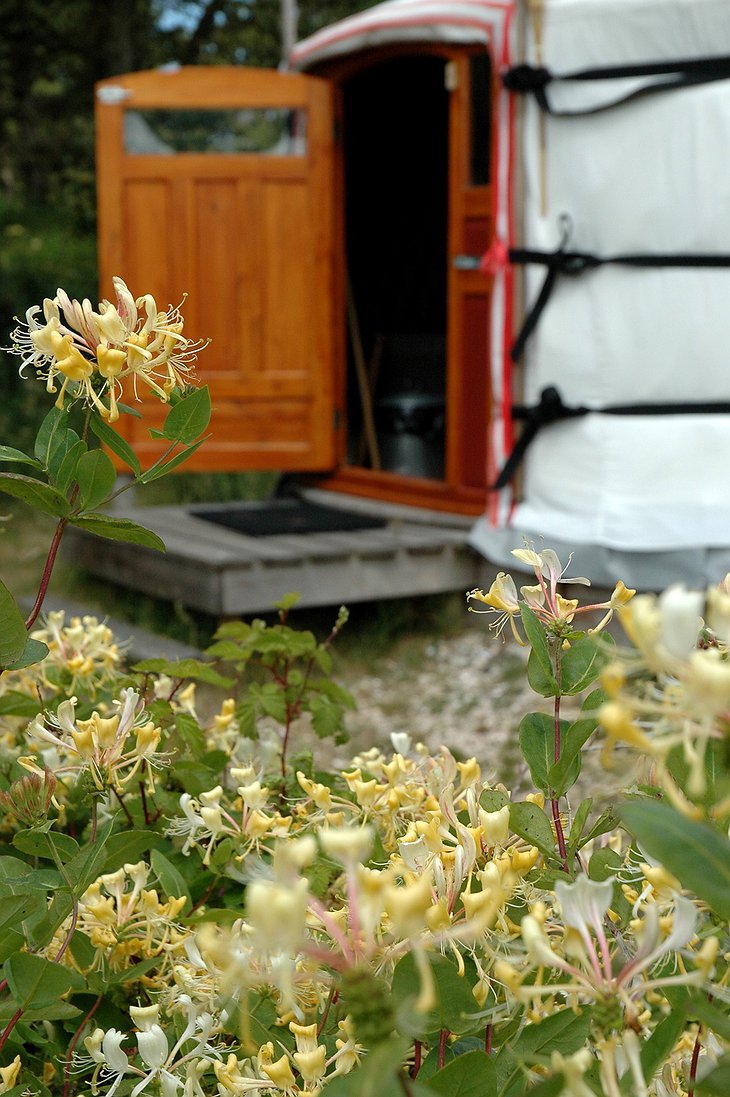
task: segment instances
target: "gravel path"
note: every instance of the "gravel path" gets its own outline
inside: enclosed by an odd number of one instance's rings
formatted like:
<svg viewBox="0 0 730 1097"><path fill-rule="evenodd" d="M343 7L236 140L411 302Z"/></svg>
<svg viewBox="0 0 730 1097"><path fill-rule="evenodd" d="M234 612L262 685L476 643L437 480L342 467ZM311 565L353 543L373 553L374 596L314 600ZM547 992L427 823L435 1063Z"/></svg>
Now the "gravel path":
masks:
<svg viewBox="0 0 730 1097"><path fill-rule="evenodd" d="M458 758L475 756L481 764L484 777L493 783L502 782L516 793L533 790L530 775L519 748L518 733L521 720L530 711L552 712L552 700L536 696L528 685L526 674L527 652L509 640L497 638L485 627L472 627L457 635L437 640L409 641L365 674L338 676L354 695L359 709L348 715L347 725L352 737L337 758L345 763L359 750L375 744L389 750L391 732L406 732L435 751L444 742ZM583 773L570 799L578 802L585 794L594 796L594 806L604 805L632 780L630 756L616 751L614 758L617 768L609 773L602 766L600 740L584 749ZM563 702L563 714L569 717L577 711L579 699Z"/></svg>
<svg viewBox="0 0 730 1097"><path fill-rule="evenodd" d="M352 740L346 750L374 744L388 746L391 732L405 732L435 750L443 742L460 758L476 755L485 770L505 782L513 780L521 768L517 734L521 718L539 705L526 680L526 653L522 648L494 637L486 628L469 628L456 636L399 645L391 655L381 659L363 675L346 674L343 684L353 693L359 708L347 718Z"/></svg>

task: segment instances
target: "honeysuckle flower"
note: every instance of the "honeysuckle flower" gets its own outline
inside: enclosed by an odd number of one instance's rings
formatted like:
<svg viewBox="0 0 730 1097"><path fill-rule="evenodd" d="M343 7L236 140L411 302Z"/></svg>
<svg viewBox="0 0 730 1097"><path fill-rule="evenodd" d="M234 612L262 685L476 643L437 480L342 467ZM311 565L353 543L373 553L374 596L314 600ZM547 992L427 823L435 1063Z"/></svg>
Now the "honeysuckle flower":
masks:
<svg viewBox="0 0 730 1097"><path fill-rule="evenodd" d="M83 689L87 697L98 693L121 667L123 649L106 623L91 615L71 617L67 622L65 610L46 613L43 626L33 630L31 637L48 645L49 652L42 663L38 665L37 672L41 674L46 695L63 687L69 694Z"/></svg>
<svg viewBox="0 0 730 1097"><path fill-rule="evenodd" d="M8 1091L14 1088L17 1083L18 1078L22 1065L20 1055L16 1055L12 1062L5 1066L0 1068L0 1094Z"/></svg>
<svg viewBox="0 0 730 1097"><path fill-rule="evenodd" d="M346 866L366 860L372 847L374 836L372 827L367 826L357 828L351 827L334 828L330 827L323 828L319 834L319 840L325 853Z"/></svg>
<svg viewBox="0 0 730 1097"><path fill-rule="evenodd" d="M566 577L565 572L570 563L564 569L556 553L548 548L539 553L529 547L512 550L512 554L521 562L534 570L538 583L521 586L519 595L513 578L502 571L498 574L488 593L475 589L467 594L467 600L485 604L499 616L491 627L501 633L508 621L517 643L525 644L516 627L516 620L524 606L533 612L543 624L559 635L564 635L576 615L602 610L604 616L589 632L596 633L604 629L616 610L625 605L636 593L618 582L609 600L588 605L580 605L577 599L567 599L557 589L560 582L590 586L590 581L584 577ZM472 612L490 612L470 606Z"/></svg>
<svg viewBox="0 0 730 1097"><path fill-rule="evenodd" d="M551 1052L551 1065L554 1071L563 1073L564 1085L561 1097L595 1097L594 1092L583 1079L585 1074L593 1064L594 1060L593 1056L587 1048L584 1048L570 1056L564 1056L558 1051Z"/></svg>
<svg viewBox="0 0 730 1097"><path fill-rule="evenodd" d="M469 605L470 612L486 613L492 611L497 613L497 618L490 626L499 636L509 621L513 635L517 642L523 645L524 641L516 630L514 618L520 615L520 605L515 584L513 578L508 574L500 571L486 594L477 588L467 593L467 602L474 601L487 605L490 609L485 611Z"/></svg>
<svg viewBox="0 0 730 1097"><path fill-rule="evenodd" d="M558 583L570 583L590 586L590 580L584 577L566 577L565 573L570 566L572 559L572 553L564 569L557 555L552 549L545 549L539 554L529 548L512 550L512 555L522 562L535 569L536 573L548 582L549 593L550 597L554 597Z"/></svg>
<svg viewBox="0 0 730 1097"><path fill-rule="evenodd" d="M112 1028L106 1031L97 1027L92 1034L84 1039L84 1045L91 1062L96 1064L91 1083L91 1092L97 1092L96 1087L97 1080L104 1081L113 1078L112 1085L106 1093L106 1097L112 1097L128 1073L141 1073L131 1066L128 1058L121 1045L126 1036L120 1031Z"/></svg>
<svg viewBox="0 0 730 1097"><path fill-rule="evenodd" d="M142 770L146 773L152 792L154 788L153 769L166 763L166 756L157 752L161 731L151 722L146 720L140 696L133 688L125 688L114 703L116 714L106 717L95 710L89 719L81 720L76 717L77 696L72 697L60 703L56 713L38 717L29 725L27 735L45 748L50 746L58 750L63 760L56 772L60 777L88 771L98 792L113 789L118 792ZM22 758L19 763L33 772L39 769L33 758Z"/></svg>
<svg viewBox="0 0 730 1097"><path fill-rule="evenodd" d="M12 352L22 357L21 372L29 365L46 381L47 392L57 392L56 378L62 378L55 406L62 408L67 396L81 400L113 423L119 416L117 397L125 377L131 377L135 395L139 380L165 403L174 389L185 387L189 382L194 361L205 343L192 341L183 336L184 321L179 307L159 310L153 297L147 294L135 300L123 280L117 276L113 280L117 304L104 300L95 311L88 300L71 300L66 292L59 288L54 299L45 299L42 308L45 324L38 322L39 305L26 311L26 322L14 330Z"/></svg>
<svg viewBox="0 0 730 1097"><path fill-rule="evenodd" d="M682 663L697 647L702 621L701 615L706 597L700 591L691 591L679 584L669 588L659 596L648 594L638 596L622 609L621 621L631 641L641 654L650 668L657 672L676 673Z"/></svg>

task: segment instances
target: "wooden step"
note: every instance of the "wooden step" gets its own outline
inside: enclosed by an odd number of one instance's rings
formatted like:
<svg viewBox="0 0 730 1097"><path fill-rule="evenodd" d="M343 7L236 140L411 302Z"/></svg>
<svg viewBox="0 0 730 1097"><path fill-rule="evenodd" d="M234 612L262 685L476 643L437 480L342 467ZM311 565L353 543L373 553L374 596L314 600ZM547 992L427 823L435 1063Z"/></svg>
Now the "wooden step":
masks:
<svg viewBox="0 0 730 1097"><path fill-rule="evenodd" d="M323 606L472 589L478 582L480 560L467 543L468 525L438 524L438 515L419 521L408 521L400 511L382 516L388 520L382 528L348 531L287 534L259 537L244 535L193 515L189 506L137 507L127 505L114 511L116 515L126 517L156 532L166 544L166 554L139 546L110 541L69 526L63 545L67 557L84 570L138 592L185 605L218 617L269 611L288 592L299 592L301 606Z"/></svg>

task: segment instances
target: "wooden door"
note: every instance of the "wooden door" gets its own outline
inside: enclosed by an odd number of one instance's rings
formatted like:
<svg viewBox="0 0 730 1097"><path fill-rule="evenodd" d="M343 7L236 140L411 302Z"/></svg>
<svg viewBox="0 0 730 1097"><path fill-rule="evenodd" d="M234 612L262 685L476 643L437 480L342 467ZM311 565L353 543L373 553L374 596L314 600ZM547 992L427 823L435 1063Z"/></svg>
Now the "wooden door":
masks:
<svg viewBox="0 0 730 1097"><path fill-rule="evenodd" d="M493 241L492 132L492 110L494 99L494 79L489 52L483 50L459 55L449 63L449 79L452 85L450 147L448 312L447 477L464 496L476 492L482 505L488 482L488 444L490 413L489 369L490 299L493 279L480 268L479 261Z"/></svg>
<svg viewBox="0 0 730 1097"><path fill-rule="evenodd" d="M235 471L244 469L321 470L333 467L335 413L332 316L333 218L332 94L329 82L312 77L231 67L198 67L131 74L106 81L97 86L97 159L101 296L112 296L111 276L121 274L135 296L151 292L161 307L184 301L185 335L213 340L198 358L200 380L210 385L214 410L210 438L187 467ZM158 454L158 443L149 438L147 426L162 418L164 408L151 407L143 429L130 417L123 417L128 434L146 460Z"/></svg>

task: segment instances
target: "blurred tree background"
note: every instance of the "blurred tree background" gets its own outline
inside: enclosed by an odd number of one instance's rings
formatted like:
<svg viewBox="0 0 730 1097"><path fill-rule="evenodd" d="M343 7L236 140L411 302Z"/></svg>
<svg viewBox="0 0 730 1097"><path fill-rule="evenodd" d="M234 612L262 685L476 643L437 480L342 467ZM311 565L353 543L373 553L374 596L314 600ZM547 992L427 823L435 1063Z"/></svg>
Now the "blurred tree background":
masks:
<svg viewBox="0 0 730 1097"><path fill-rule="evenodd" d="M233 64L276 67L281 61L281 0L104 0L0 0L3 33L0 37L0 346L7 346L16 315L64 286L72 296L98 299L96 266L93 89L98 80L117 74L146 69L173 62L184 64ZM19 383L16 358L0 355L0 437L8 444L22 445L37 418L37 387ZM374 0L298 0L300 38L340 18L373 5Z"/></svg>

